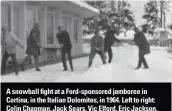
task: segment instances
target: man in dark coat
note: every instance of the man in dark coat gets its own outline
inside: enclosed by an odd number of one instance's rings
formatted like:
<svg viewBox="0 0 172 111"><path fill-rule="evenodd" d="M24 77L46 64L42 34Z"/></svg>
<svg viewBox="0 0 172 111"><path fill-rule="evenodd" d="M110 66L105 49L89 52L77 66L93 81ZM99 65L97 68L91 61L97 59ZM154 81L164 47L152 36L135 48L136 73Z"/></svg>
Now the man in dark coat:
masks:
<svg viewBox="0 0 172 111"><path fill-rule="evenodd" d="M104 65L105 64L106 64L105 58L104 47L104 41L102 36L100 36L98 28L95 32L95 36L91 39L91 50L89 58L89 62L88 67L90 68L92 64L92 62L97 52L98 55L99 54Z"/></svg>
<svg viewBox="0 0 172 111"><path fill-rule="evenodd" d="M57 35L57 38L59 43L62 50L61 51L61 56L64 69L64 71L67 71L68 70L66 62L66 54L67 54L71 70L72 72L74 70L73 67L71 53L72 45L70 40L70 36L69 36L68 32L64 31L62 27L63 26L59 26L58 28L59 32Z"/></svg>
<svg viewBox="0 0 172 111"><path fill-rule="evenodd" d="M30 58L31 60L31 56L33 56L35 61L35 65L36 71L41 71L39 67L39 63L40 49L40 34L39 25L40 24L36 23L34 24L34 28L31 30L30 35L27 41L27 47L26 52L27 56L25 58L24 62L22 66L23 71L24 69L25 64Z"/></svg>
<svg viewBox="0 0 172 111"><path fill-rule="evenodd" d="M145 55L150 53L150 47L148 42L143 32L139 31L139 29L137 28L133 29L135 30L134 41L137 46L138 46L139 50L139 55L138 66L135 68L138 69L142 66L142 62L143 64L145 69L148 69L149 67L144 56L145 56Z"/></svg>
<svg viewBox="0 0 172 111"><path fill-rule="evenodd" d="M111 63L113 55L112 48L111 48L115 41L120 43L120 40L119 40L113 35L117 32L111 28L113 27L110 27L107 31L105 36L104 43L104 49L105 53L108 52L108 54L109 58L108 63Z"/></svg>

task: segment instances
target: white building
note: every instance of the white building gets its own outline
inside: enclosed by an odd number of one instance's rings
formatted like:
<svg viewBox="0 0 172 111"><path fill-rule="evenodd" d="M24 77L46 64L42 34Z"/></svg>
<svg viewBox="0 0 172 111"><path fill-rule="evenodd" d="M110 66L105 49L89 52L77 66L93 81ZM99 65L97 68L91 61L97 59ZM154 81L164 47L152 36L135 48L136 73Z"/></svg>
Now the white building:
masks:
<svg viewBox="0 0 172 111"><path fill-rule="evenodd" d="M41 52L41 56L40 58L41 62L49 60L56 60L59 56L59 50L56 49L59 47L56 37L57 32L58 34L57 27L61 25L62 25L66 31L70 34L71 41L73 46L72 51L72 56L77 56L82 54L83 53L83 49L82 26L83 19L84 17L88 17L95 16L99 14L98 10L90 6L84 2L78 1L2 1L1 4L1 26L5 25L9 27L9 29L17 35L26 47L27 38L32 28L34 23L39 23L40 25L41 39L41 45L42 47ZM17 58L22 60L25 56L25 50L18 48L17 53Z"/></svg>

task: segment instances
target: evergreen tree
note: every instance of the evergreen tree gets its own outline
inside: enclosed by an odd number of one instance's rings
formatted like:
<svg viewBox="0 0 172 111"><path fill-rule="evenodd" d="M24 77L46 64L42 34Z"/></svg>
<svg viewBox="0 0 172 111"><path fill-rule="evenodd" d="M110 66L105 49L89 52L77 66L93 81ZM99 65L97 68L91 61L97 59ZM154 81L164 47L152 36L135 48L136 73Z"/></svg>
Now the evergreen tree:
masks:
<svg viewBox="0 0 172 111"><path fill-rule="evenodd" d="M97 27L101 29L102 30L107 30L109 26L111 26L113 25L115 31L116 29L119 33L121 32L125 29L126 30L128 30L134 25L132 24L133 18L132 12L128 9L130 8L125 8L131 6L125 1L116 1L112 0L110 1L86 1L87 3L96 8L99 9L100 13L99 16L90 18L85 18L84 23L85 26L86 24L89 28L89 32L93 32L94 28Z"/></svg>
<svg viewBox="0 0 172 111"><path fill-rule="evenodd" d="M158 11L157 2L155 1L150 1L146 3L145 6L145 10L144 8L145 14L143 15L143 19L147 20L146 21L146 24L143 24L143 25L145 32L153 32L154 29L158 26L159 22Z"/></svg>

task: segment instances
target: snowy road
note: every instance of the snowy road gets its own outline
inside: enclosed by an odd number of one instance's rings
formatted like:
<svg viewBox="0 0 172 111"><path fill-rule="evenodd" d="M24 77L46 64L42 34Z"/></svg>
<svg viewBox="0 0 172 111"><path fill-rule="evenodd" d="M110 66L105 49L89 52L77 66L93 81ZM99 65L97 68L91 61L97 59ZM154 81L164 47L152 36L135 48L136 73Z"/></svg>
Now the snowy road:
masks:
<svg viewBox="0 0 172 111"><path fill-rule="evenodd" d="M75 71L73 72L63 72L62 69L62 64L60 63L52 65L41 67L42 71L40 72L36 72L35 69L31 69L24 72L20 72L20 76L15 76L14 73L9 75L1 76L1 81L4 82L168 82L172 81L172 60L167 52L165 48L155 47L151 47L152 52L151 54L146 56L146 58L150 67L150 69L146 69L134 70L137 64L137 59L138 59L137 55L138 51L136 47L135 46L123 45L125 46L117 47L113 48L114 55L113 62L113 63L105 65L102 65L102 63L98 55L96 55L95 60L94 58L92 69L91 67L88 71L87 67L88 61L88 57L81 58L73 60Z"/></svg>

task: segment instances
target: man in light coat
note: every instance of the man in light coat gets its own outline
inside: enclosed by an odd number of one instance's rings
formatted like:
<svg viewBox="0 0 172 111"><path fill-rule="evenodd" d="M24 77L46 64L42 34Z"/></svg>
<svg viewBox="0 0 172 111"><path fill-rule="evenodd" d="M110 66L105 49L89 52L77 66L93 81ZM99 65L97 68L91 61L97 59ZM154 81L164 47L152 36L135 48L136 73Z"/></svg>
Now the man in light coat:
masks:
<svg viewBox="0 0 172 111"><path fill-rule="evenodd" d="M6 63L9 57L9 55L12 59L14 67L14 72L15 70L16 75L18 75L18 67L16 57L16 52L17 48L16 47L17 45L24 49L24 48L19 39L11 32L9 32L7 27L5 26L3 26L1 30L2 30L1 41L2 54L1 69L1 74L5 74L6 72Z"/></svg>
<svg viewBox="0 0 172 111"><path fill-rule="evenodd" d="M104 51L104 41L103 37L99 34L99 30L98 29L95 31L95 35L91 40L91 50L89 58L89 62L88 67L90 68L92 64L92 62L96 54L99 54L104 65L105 63L106 65L106 60L104 59L106 59Z"/></svg>

